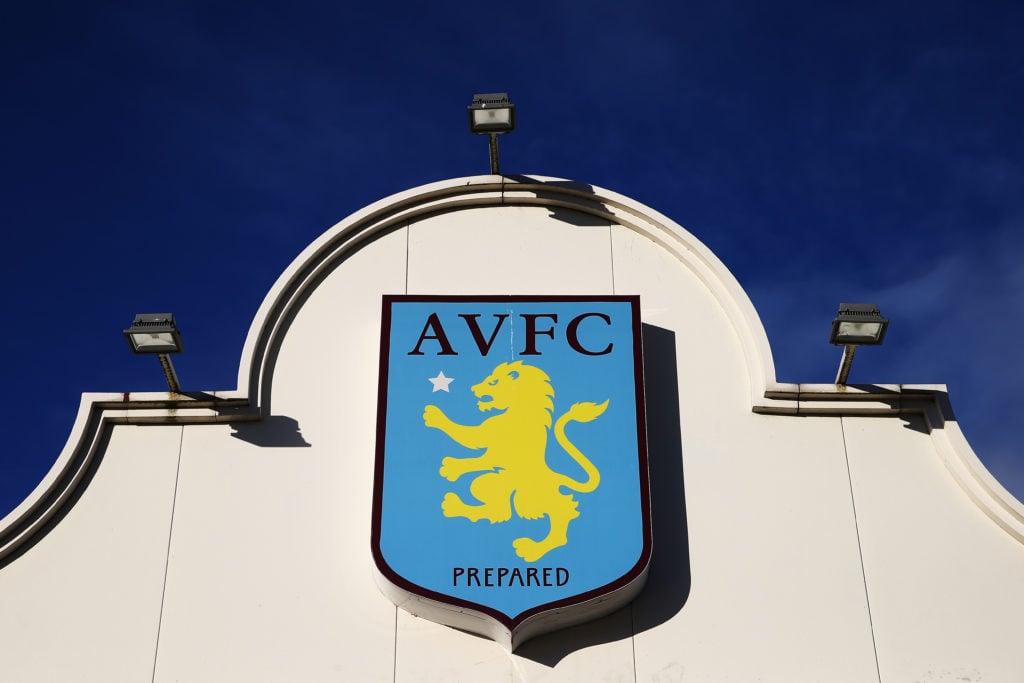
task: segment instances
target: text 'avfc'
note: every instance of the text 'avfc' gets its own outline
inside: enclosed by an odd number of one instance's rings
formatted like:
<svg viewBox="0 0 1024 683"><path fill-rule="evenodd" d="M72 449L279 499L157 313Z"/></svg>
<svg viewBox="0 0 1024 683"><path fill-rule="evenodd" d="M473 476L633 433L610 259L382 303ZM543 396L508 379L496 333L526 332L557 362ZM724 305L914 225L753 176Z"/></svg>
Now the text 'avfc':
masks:
<svg viewBox="0 0 1024 683"><path fill-rule="evenodd" d="M520 355L542 355L545 344L554 343L563 335L569 347L577 353L589 356L599 356L611 353L614 346L607 334L612 324L611 316L598 312L584 312L573 317L562 327L557 313L525 313L512 316L508 313L491 314L491 320L482 319L479 313L464 313L443 321L437 312L432 312L426 319L413 348L407 355L414 356L432 353L441 356L458 356L457 343L464 353L470 341L481 356L487 356L502 331L512 327L512 338L524 340Z"/></svg>

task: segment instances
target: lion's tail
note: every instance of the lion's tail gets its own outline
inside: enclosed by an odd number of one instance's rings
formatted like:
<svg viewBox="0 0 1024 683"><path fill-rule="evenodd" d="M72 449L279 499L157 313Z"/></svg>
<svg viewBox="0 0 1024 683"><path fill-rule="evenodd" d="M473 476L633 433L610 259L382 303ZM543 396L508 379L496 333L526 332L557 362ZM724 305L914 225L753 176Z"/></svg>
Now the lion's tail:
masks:
<svg viewBox="0 0 1024 683"><path fill-rule="evenodd" d="M584 422L590 422L604 413L607 408L609 401L598 404L588 402L574 403L569 410L558 419L555 425L554 433L559 445L583 468L588 478L581 482L564 475L561 485L578 492L586 493L594 491L600 483L600 474L597 468L575 445L570 442L565 433L565 428L569 421Z"/></svg>

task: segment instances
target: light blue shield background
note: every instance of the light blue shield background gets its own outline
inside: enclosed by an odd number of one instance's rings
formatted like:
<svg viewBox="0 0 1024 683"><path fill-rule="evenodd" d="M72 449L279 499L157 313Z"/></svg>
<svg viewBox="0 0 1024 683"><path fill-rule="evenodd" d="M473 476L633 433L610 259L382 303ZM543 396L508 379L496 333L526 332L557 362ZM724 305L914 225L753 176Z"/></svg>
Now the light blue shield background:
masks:
<svg viewBox="0 0 1024 683"><path fill-rule="evenodd" d="M578 595L613 582L635 567L644 546L638 449L632 308L629 301L571 302L444 302L392 301L379 551L389 566L408 581L433 591L496 609L511 618L534 607ZM568 423L567 436L600 470L601 484L593 493L574 493L580 515L569 524L568 544L529 564L516 555L511 541L524 535L539 540L548 534L549 520L513 520L496 524L442 516L441 501L447 491L455 491L469 504L477 502L468 491L476 472L449 483L438 472L443 456L472 457L483 453L461 447L439 430L425 428L422 417L425 405L435 404L457 423L474 425L497 413L480 413L470 387L484 379L499 363L517 360L540 368L549 375L555 393L553 422L575 402L610 400L607 411L591 423ZM569 571L570 581L561 587L484 587L453 585L453 569L458 567L525 569L529 567L563 567ZM585 348L598 350L613 342L611 354L590 357L574 351L566 341L565 329L573 318L588 311L609 315L612 325L591 317L581 323L577 335ZM555 328L555 340L541 334L537 338L538 355L523 356L525 330L522 314L556 313L557 324L544 317L537 320L538 329ZM456 355L438 355L441 346L431 339L423 342L420 355L411 355L431 313L437 313ZM550 468L578 480L586 478L581 468L567 455L549 431L546 458ZM487 356L481 355L461 314L476 314L485 338L489 338L498 314L509 314ZM435 391L429 379L441 372L453 379L449 392Z"/></svg>

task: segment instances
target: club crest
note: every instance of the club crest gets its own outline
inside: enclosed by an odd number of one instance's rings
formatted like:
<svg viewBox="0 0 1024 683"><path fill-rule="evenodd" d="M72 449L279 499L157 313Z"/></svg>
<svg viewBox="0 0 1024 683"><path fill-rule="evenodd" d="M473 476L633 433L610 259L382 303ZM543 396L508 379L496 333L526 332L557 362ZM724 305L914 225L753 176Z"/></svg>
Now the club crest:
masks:
<svg viewBox="0 0 1024 683"><path fill-rule="evenodd" d="M489 636L512 648L533 635L597 617L627 602L642 588L651 551L638 298L634 297L450 297L390 296L384 298L372 548L382 590L400 605L419 616Z"/></svg>

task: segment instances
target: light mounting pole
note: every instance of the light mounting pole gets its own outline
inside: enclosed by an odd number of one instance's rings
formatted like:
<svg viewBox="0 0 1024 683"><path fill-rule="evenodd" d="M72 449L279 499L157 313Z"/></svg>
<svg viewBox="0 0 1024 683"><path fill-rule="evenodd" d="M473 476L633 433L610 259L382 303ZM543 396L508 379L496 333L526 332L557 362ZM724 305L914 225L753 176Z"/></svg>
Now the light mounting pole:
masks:
<svg viewBox="0 0 1024 683"><path fill-rule="evenodd" d="M470 132L481 135L485 134L489 136L490 173L495 176L500 174L497 136L515 130L515 105L511 103L507 93L474 94L473 100L468 109Z"/></svg>
<svg viewBox="0 0 1024 683"><path fill-rule="evenodd" d="M170 358L169 354L182 352L183 348L180 332L177 327L173 315L168 312L158 314L137 314L130 328L123 331L133 353L145 355L153 354L157 355L171 393L181 393L180 384Z"/></svg>
<svg viewBox="0 0 1024 683"><path fill-rule="evenodd" d="M884 340L889 321L881 316L878 306L873 304L856 304L842 303L833 322L829 340L831 344L844 346L844 351L835 382L839 386L845 386L857 347L863 345L880 345Z"/></svg>

